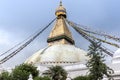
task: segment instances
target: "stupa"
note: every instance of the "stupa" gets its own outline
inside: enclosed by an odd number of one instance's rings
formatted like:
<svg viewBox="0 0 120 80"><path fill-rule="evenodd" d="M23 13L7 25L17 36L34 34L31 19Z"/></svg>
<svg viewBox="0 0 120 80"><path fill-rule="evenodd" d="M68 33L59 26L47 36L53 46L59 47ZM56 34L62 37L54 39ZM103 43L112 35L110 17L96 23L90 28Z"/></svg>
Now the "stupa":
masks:
<svg viewBox="0 0 120 80"><path fill-rule="evenodd" d="M85 51L81 49L76 47L75 44L74 40L70 31L69 30L65 20L67 17L66 10L63 6L61 1L60 4L58 8L56 9L55 14L57 17L55 24L47 40L48 44L48 47L44 48L45 49L40 49L39 51L35 53L25 61L25 63L32 64L36 65L39 69L40 70L42 70L39 72L44 72L47 68L49 66L53 66L57 65L62 66L69 72L70 70L70 75L72 71L77 71L79 69L84 69L86 68L84 64L81 64L84 62L89 59L87 57L87 52L85 52ZM74 78L74 73L72 74ZM76 74L75 76L77 76Z"/></svg>

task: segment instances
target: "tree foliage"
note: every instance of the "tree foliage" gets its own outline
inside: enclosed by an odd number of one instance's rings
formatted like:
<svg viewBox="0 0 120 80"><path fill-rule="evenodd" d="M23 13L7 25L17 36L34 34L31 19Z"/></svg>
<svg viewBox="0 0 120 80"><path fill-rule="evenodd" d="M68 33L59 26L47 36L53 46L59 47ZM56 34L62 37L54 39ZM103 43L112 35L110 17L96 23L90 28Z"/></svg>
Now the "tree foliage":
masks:
<svg viewBox="0 0 120 80"><path fill-rule="evenodd" d="M50 77L46 76L42 77L35 77L34 80L51 80Z"/></svg>
<svg viewBox="0 0 120 80"><path fill-rule="evenodd" d="M6 72L2 72L0 75L0 80L13 80L9 72L5 71Z"/></svg>
<svg viewBox="0 0 120 80"><path fill-rule="evenodd" d="M32 74L33 78L37 77L39 75L39 71L37 71L37 68L30 64L22 64L20 65L15 67L12 71L13 72L8 73L10 72L2 72L0 75L0 80L28 80L30 74Z"/></svg>
<svg viewBox="0 0 120 80"><path fill-rule="evenodd" d="M79 76L73 79L74 80L90 80L90 77L88 76Z"/></svg>
<svg viewBox="0 0 120 80"><path fill-rule="evenodd" d="M15 79L26 80L28 79L30 74L32 74L33 78L34 78L39 75L39 72L37 71L37 67L32 66L34 65L28 64L22 64L20 65L15 67L15 70L14 68L11 74L12 74L12 75Z"/></svg>
<svg viewBox="0 0 120 80"><path fill-rule="evenodd" d="M52 66L54 67L49 67L49 70L46 71L46 73L49 73L51 78L53 79L51 80L66 80L67 76L67 72L60 66Z"/></svg>
<svg viewBox="0 0 120 80"><path fill-rule="evenodd" d="M113 70L106 66L107 65L103 62L106 61L104 59L105 55L104 57L102 50L101 52L101 49L98 48L102 45L100 43L94 42L96 43L92 43L89 47L89 51L88 55L90 58L90 59L87 64L88 69L89 67L90 74L89 72L90 80L102 80L104 75L105 75L109 78L111 78L110 73L113 73Z"/></svg>

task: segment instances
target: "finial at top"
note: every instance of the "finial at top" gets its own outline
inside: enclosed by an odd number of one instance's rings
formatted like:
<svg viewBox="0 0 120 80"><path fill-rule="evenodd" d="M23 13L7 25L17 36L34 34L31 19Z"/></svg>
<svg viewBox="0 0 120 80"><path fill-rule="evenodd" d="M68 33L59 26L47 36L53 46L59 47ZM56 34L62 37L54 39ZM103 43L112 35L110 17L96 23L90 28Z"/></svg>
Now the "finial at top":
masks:
<svg viewBox="0 0 120 80"><path fill-rule="evenodd" d="M62 6L62 0L60 0L60 6Z"/></svg>
<svg viewBox="0 0 120 80"><path fill-rule="evenodd" d="M62 0L60 0L60 2L59 6L56 10L55 14L57 17L64 16L62 17L66 18L66 10L62 4Z"/></svg>

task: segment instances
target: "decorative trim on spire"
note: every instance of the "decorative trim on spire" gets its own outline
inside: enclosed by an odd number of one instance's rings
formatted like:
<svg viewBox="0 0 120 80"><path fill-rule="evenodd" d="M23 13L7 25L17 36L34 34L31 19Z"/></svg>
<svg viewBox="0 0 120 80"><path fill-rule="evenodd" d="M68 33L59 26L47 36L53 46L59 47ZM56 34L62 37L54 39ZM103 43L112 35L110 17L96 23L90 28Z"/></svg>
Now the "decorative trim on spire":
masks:
<svg viewBox="0 0 120 80"><path fill-rule="evenodd" d="M52 38L48 38L47 41L48 43L58 41L62 39L68 40L67 41L71 44L75 44L74 40L73 40L66 35L60 35Z"/></svg>

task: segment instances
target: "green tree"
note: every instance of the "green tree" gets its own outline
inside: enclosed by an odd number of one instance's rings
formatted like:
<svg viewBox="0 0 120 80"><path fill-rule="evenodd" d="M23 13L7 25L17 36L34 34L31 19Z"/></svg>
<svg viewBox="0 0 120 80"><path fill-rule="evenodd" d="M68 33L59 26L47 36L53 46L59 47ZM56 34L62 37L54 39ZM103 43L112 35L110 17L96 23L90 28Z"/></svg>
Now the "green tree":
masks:
<svg viewBox="0 0 120 80"><path fill-rule="evenodd" d="M49 67L49 70L46 71L46 73L49 73L51 78L53 79L51 80L66 80L67 76L67 72L60 66L52 66L54 67Z"/></svg>
<svg viewBox="0 0 120 80"><path fill-rule="evenodd" d="M101 52L101 49L98 48L102 45L100 43L96 42L92 43L89 47L89 51L88 55L90 58L90 59L87 64L87 68L88 66L90 73L89 71L90 80L102 80L104 75L105 75L109 78L111 78L110 73L113 73L113 70L106 66L107 65L103 62L106 61L104 59L105 55L104 57L102 50Z"/></svg>
<svg viewBox="0 0 120 80"><path fill-rule="evenodd" d="M0 75L0 80L13 80L13 79L10 74L9 72L5 71L6 72L2 72Z"/></svg>
<svg viewBox="0 0 120 80"><path fill-rule="evenodd" d="M74 80L90 80L89 76L79 76L73 79Z"/></svg>
<svg viewBox="0 0 120 80"><path fill-rule="evenodd" d="M14 67L16 68L12 70L11 76L12 76L14 80L27 80L28 79L30 74L32 74L33 78L37 77L39 73L39 71L37 71L37 67L32 66L34 65L28 64L21 64L21 65Z"/></svg>

